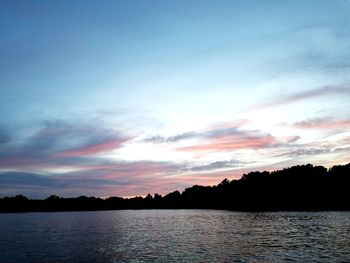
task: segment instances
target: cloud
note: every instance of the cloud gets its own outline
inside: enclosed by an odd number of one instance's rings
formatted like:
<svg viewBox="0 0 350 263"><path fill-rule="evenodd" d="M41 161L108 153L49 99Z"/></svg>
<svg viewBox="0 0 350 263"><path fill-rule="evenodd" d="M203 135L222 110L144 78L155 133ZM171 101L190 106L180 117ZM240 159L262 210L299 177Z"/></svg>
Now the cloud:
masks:
<svg viewBox="0 0 350 263"><path fill-rule="evenodd" d="M57 168L69 165L84 163L84 158L113 150L120 147L132 137L120 134L120 132L105 127L99 124L87 124L83 122L53 121L45 121L37 131L30 135L24 138L13 138L11 142L0 148L0 168L13 169ZM90 159L88 160L96 163L96 160Z"/></svg>
<svg viewBox="0 0 350 263"><path fill-rule="evenodd" d="M155 176L153 175L158 175L169 174L177 171L181 167L176 164L168 162L137 161L135 162L112 162L106 165L89 167L97 170L104 171L105 174L112 178L131 177L129 178L136 177L146 177L150 175Z"/></svg>
<svg viewBox="0 0 350 263"><path fill-rule="evenodd" d="M150 137L146 138L141 142L150 143L174 143L186 140L207 138L220 136L225 134L240 133L239 128L243 127L243 126L251 121L244 119L240 119L230 122L220 123L216 123L213 125L211 125L206 129L199 131L190 131L179 134L172 136L166 137L157 135Z"/></svg>
<svg viewBox="0 0 350 263"><path fill-rule="evenodd" d="M212 129L216 129L229 128L241 128L245 126L245 125L250 123L253 121L246 119L237 119L235 120L223 122L218 122L213 124L209 126L211 130Z"/></svg>
<svg viewBox="0 0 350 263"><path fill-rule="evenodd" d="M192 139L201 136L201 135L195 132L187 132L185 133L180 134L173 136L167 137L163 137L158 135L144 139L143 142L150 143L172 143L188 139Z"/></svg>
<svg viewBox="0 0 350 263"><path fill-rule="evenodd" d="M327 147L323 147L315 148L317 147L310 148L312 147L303 146L294 150L290 150L285 153L284 153L279 156L298 158L298 157L309 156L313 156L323 154L330 153L330 149Z"/></svg>
<svg viewBox="0 0 350 263"><path fill-rule="evenodd" d="M315 119L312 119L300 122L294 123L296 124L292 125L300 129L341 129L350 128L350 119L336 120L329 118L319 118Z"/></svg>
<svg viewBox="0 0 350 263"><path fill-rule="evenodd" d="M216 152L225 151L231 151L243 149L248 149L263 148L268 147L274 145L277 141L274 136L269 135L259 134L255 134L248 132L243 132L230 135L219 135L215 138L214 136L203 142L199 144L181 147L178 147L177 150L182 151L212 151Z"/></svg>
<svg viewBox="0 0 350 263"><path fill-rule="evenodd" d="M209 129L200 131L192 131L169 137L163 137L158 135L150 138L146 138L143 142L161 143L172 143L186 140L195 139L197 144L187 146L177 147L176 150L181 151L230 151L250 148L262 148L270 146L277 143L276 139L271 135L262 133L256 130L249 131L241 129L237 127L231 127L227 125L211 126ZM292 140L296 140L300 137L293 137Z"/></svg>
<svg viewBox="0 0 350 263"><path fill-rule="evenodd" d="M10 134L3 128L0 127L0 146L1 144L5 144L9 142L10 142L11 138Z"/></svg>
<svg viewBox="0 0 350 263"><path fill-rule="evenodd" d="M293 143L298 141L302 138L299 136L290 136L286 138L287 143Z"/></svg>
<svg viewBox="0 0 350 263"><path fill-rule="evenodd" d="M72 149L65 151L57 153L56 156L65 157L77 157L93 155L97 154L102 153L108 152L121 147L123 143L129 140L129 138L115 138L117 139L110 140L103 142L85 146L76 149Z"/></svg>
<svg viewBox="0 0 350 263"><path fill-rule="evenodd" d="M22 187L26 186L26 187L30 186L39 187L49 187L53 185L53 183L52 178L45 176L44 176L37 174L21 172L6 172L4 173L0 173L0 186L2 190L6 188L13 187Z"/></svg>
<svg viewBox="0 0 350 263"><path fill-rule="evenodd" d="M116 195L127 196L138 194L142 195L150 192L169 191L176 186L184 186L181 182L170 178L171 175L180 171L182 166L171 162L134 161L125 161L102 158L98 155L121 147L132 138L98 123L88 123L84 121L61 121L45 121L30 134L21 138L15 138L0 148L0 186L2 195L24 194L33 197L44 197L54 194L69 196L87 195L104 196Z"/></svg>
<svg viewBox="0 0 350 263"><path fill-rule="evenodd" d="M343 147L338 147L333 149L333 152L336 153L348 153L350 150L350 146L347 146Z"/></svg>
<svg viewBox="0 0 350 263"><path fill-rule="evenodd" d="M55 121L47 121L43 122L42 127L33 135L27 139L28 143L27 147L31 147L37 150L55 150L53 151L72 149L90 146L95 144L97 145L107 141L111 141L117 138L119 139L121 136L116 130L108 128L101 124L101 123L81 121L67 121L57 120Z"/></svg>
<svg viewBox="0 0 350 263"><path fill-rule="evenodd" d="M142 195L151 192L159 191L163 187L174 187L174 184L166 184L170 182L175 183L176 180L160 176L165 173L169 174L179 169L177 165L170 163L162 162L117 162L103 165L87 166L86 170L82 170L73 172L56 174L44 173L12 172L0 172L0 187L1 195L9 195L24 194L30 197L38 197L42 198L54 194L65 196L93 195L98 196L110 196L114 195L127 196L138 194Z"/></svg>
<svg viewBox="0 0 350 263"><path fill-rule="evenodd" d="M336 95L349 94L350 96L350 87L348 86L323 86L325 87L321 87L314 89L301 92L292 94L288 96L283 97L277 100L265 103L262 104L257 107L259 108L268 108L272 107L281 106L309 99L315 98L332 95Z"/></svg>
<svg viewBox="0 0 350 263"><path fill-rule="evenodd" d="M80 178L73 175L60 176L56 175L31 173L15 172L5 172L0 174L0 186L1 194L5 196L11 195L22 194L32 198L44 198L50 195L55 194L66 196L66 197L90 194L102 193L108 189L123 184L119 182L102 178Z"/></svg>
<svg viewBox="0 0 350 263"><path fill-rule="evenodd" d="M296 158L308 156L313 157L318 157L324 154L335 154L348 152L350 148L350 144L349 137L343 138L337 141L323 142L322 143L318 142L309 143L303 144L287 144L277 150L275 157L281 157ZM341 147L338 146L341 145Z"/></svg>
<svg viewBox="0 0 350 263"><path fill-rule="evenodd" d="M209 171L222 169L227 168L231 168L236 167L242 165L242 162L241 162L237 160L225 160L223 161L218 161L207 164L194 166L184 168L183 170L186 171L192 171L190 172L197 171L197 172L204 171Z"/></svg>
<svg viewBox="0 0 350 263"><path fill-rule="evenodd" d="M185 146L177 147L176 150L181 151L214 151L212 152L230 151L243 149L262 148L270 146L277 143L276 139L272 136L268 134L264 134L257 130L249 131L240 129L240 126L243 126L250 121L246 120L239 120L239 121L228 123L221 123L210 126L206 129L199 131L191 131L168 137L164 137L158 135L144 139L142 142L159 143L174 143L186 140L196 140L196 144ZM300 137L293 137L292 140L296 140Z"/></svg>

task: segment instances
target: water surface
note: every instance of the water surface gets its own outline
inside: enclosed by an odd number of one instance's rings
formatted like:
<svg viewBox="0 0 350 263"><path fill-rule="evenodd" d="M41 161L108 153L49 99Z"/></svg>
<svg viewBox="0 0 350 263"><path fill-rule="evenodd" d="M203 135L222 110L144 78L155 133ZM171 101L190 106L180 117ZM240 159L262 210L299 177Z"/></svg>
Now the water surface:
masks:
<svg viewBox="0 0 350 263"><path fill-rule="evenodd" d="M118 211L37 213L9 214L0 214L0 262L214 262L267 262L296 261L319 262L350 262L350 212L288 212L248 213L210 210L124 210Z"/></svg>

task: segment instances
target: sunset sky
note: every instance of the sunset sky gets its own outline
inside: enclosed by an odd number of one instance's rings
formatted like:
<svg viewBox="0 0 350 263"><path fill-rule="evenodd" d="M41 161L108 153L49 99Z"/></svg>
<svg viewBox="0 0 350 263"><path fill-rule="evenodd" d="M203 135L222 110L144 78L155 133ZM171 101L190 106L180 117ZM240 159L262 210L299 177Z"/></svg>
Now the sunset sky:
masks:
<svg viewBox="0 0 350 263"><path fill-rule="evenodd" d="M152 193L164 194L197 184L212 185L221 182L225 178L234 179L252 170L273 170L298 164L310 163L327 167L350 162L350 0L338 0L202 1L139 0L101 1L10 1L0 1L0 196L23 194L32 198L43 198L53 194L69 197L84 195L105 197L114 195L127 197Z"/></svg>

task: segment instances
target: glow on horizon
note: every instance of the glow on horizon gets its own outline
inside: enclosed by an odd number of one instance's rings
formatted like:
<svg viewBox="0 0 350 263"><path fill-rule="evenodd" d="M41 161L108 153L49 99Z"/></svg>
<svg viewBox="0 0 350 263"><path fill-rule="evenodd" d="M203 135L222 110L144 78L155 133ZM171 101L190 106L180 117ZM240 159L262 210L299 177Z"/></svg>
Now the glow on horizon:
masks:
<svg viewBox="0 0 350 263"><path fill-rule="evenodd" d="M0 92L0 183L1 195L25 194L30 197L45 197L52 194L67 196L89 195L104 196L133 196L182 190L194 184L217 184L225 178L232 179L252 170L272 170L305 163L328 166L350 162L350 52L350 5L348 0L331 1L327 0L285 1L173 1L136 1L118 2L106 0L101 3L76 1L72 3L67 1L52 2L2 1L0 11Z"/></svg>

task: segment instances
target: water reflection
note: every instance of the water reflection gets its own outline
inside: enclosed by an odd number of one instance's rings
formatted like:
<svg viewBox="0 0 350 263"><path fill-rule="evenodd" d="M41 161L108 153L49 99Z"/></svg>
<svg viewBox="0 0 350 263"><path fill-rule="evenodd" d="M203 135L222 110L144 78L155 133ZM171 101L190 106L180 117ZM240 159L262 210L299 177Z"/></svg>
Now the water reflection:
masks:
<svg viewBox="0 0 350 263"><path fill-rule="evenodd" d="M137 211L125 210L119 211L40 213L16 214L0 214L0 262L70 262L74 261L93 262L213 262L255 262L306 261L311 262L350 261L350 212L316 212L312 213L298 212L249 213L207 210L143 210Z"/></svg>

